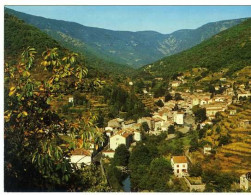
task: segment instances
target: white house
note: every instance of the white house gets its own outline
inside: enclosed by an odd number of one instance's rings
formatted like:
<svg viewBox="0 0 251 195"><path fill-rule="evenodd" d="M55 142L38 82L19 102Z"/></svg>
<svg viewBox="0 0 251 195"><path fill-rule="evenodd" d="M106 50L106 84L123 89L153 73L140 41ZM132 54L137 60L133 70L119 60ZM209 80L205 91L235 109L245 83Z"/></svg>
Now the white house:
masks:
<svg viewBox="0 0 251 195"><path fill-rule="evenodd" d="M129 121L124 121L126 122L122 123L122 127L124 128L128 128L134 126L132 125L136 124L136 121L132 120L127 120Z"/></svg>
<svg viewBox="0 0 251 195"><path fill-rule="evenodd" d="M235 110L229 110L229 114L232 115L234 115L238 112Z"/></svg>
<svg viewBox="0 0 251 195"><path fill-rule="evenodd" d="M247 175L248 174L244 174L240 176L240 189L247 191L247 190L251 189L251 181L248 180Z"/></svg>
<svg viewBox="0 0 251 195"><path fill-rule="evenodd" d="M123 119L115 118L117 119L113 119L109 121L108 122L108 127L111 127L114 131L116 129L120 129L122 126Z"/></svg>
<svg viewBox="0 0 251 195"><path fill-rule="evenodd" d="M69 97L68 101L69 103L73 103L74 102L74 98L73 97Z"/></svg>
<svg viewBox="0 0 251 195"><path fill-rule="evenodd" d="M186 156L173 156L171 159L171 163L174 173L175 176L180 177L188 176L188 162Z"/></svg>
<svg viewBox="0 0 251 195"><path fill-rule="evenodd" d="M138 131L134 131L134 134L133 139L136 141L141 141L142 137L141 139L141 133Z"/></svg>
<svg viewBox="0 0 251 195"><path fill-rule="evenodd" d="M201 123L200 124L200 129L201 129L207 125L212 125L213 123L209 120L207 120Z"/></svg>
<svg viewBox="0 0 251 195"><path fill-rule="evenodd" d="M173 81L171 84L172 88L173 86L174 88L179 86L182 82L180 81Z"/></svg>
<svg viewBox="0 0 251 195"><path fill-rule="evenodd" d="M108 137L111 137L113 135L113 131L109 130L106 130L105 132Z"/></svg>
<svg viewBox="0 0 251 195"><path fill-rule="evenodd" d="M184 123L184 113L182 112L174 112L174 122L180 125L183 125Z"/></svg>
<svg viewBox="0 0 251 195"><path fill-rule="evenodd" d="M251 95L250 91L240 90L237 92L238 100L240 100L241 96L243 98L244 97L248 98L250 95L251 97Z"/></svg>
<svg viewBox="0 0 251 195"><path fill-rule="evenodd" d="M161 131L162 129L162 127L165 121L161 118L159 117L155 117L157 118L153 118L154 122L154 131Z"/></svg>
<svg viewBox="0 0 251 195"><path fill-rule="evenodd" d="M212 147L209 145L205 145L203 149L203 153L206 155L212 154L211 153Z"/></svg>
<svg viewBox="0 0 251 195"><path fill-rule="evenodd" d="M153 119L150 117L143 117L139 119L138 118L137 123L141 123L142 124L144 122L146 122L148 125L151 131L153 128L154 124L153 123Z"/></svg>
<svg viewBox="0 0 251 195"><path fill-rule="evenodd" d="M70 158L70 162L73 164L74 164L79 168L81 168L81 165L85 166L86 165L90 165L92 162L92 157L91 153L87 150L83 148L79 148L72 151L71 155L72 154Z"/></svg>
<svg viewBox="0 0 251 195"><path fill-rule="evenodd" d="M124 144L129 148L132 141L132 133L130 132L126 132L122 131L110 137L110 148L115 151L115 150L119 145Z"/></svg>
<svg viewBox="0 0 251 195"><path fill-rule="evenodd" d="M115 151L111 149L107 149L109 150L106 150L102 152L103 156L107 157L112 158L114 157Z"/></svg>

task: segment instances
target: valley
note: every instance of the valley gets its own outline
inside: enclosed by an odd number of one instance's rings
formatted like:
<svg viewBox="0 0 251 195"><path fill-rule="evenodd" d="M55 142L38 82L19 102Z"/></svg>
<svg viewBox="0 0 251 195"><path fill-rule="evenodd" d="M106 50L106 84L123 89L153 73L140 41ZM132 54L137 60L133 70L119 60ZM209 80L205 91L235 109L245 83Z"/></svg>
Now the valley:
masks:
<svg viewBox="0 0 251 195"><path fill-rule="evenodd" d="M19 12L5 8L4 69L4 117L5 191L38 192L156 192L242 192L251 191L249 178L251 159L251 95L250 91L251 63L251 18L228 20L206 24L194 30L180 30L170 34L163 34L152 31L129 32L125 31L115 31L85 26L75 23L44 18Z"/></svg>

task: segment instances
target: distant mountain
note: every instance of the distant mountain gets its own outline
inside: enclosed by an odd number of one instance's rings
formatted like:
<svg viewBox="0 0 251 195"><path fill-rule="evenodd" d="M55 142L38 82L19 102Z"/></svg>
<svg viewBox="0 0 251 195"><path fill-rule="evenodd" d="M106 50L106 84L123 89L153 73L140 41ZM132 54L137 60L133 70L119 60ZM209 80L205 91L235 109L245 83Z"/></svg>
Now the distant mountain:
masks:
<svg viewBox="0 0 251 195"><path fill-rule="evenodd" d="M48 48L52 48L57 47L62 54L72 49L69 47L65 47L67 42L68 38L64 39L65 44L60 43L52 38L47 34L36 27L25 23L25 22L12 15L5 13L4 24L4 51L6 61L14 61L18 59L21 52L29 46L36 48L37 52L40 54ZM85 53L87 54L81 57L85 62L87 66L106 73L120 74L122 73L126 74L130 74L135 71L130 67L116 63L110 62L97 57L90 53ZM82 43L75 42L80 47L84 44ZM38 59L41 58L41 56L38 56Z"/></svg>
<svg viewBox="0 0 251 195"><path fill-rule="evenodd" d="M138 67L155 61L165 56L168 56L182 51L192 47L220 32L240 23L246 19L238 19L209 23L193 30L182 30L176 31L170 34L163 34L153 31L142 31L136 32L107 30L99 28L89 27L74 22L70 22L59 20L49 19L19 12L6 8L5 12L12 14L28 23L37 27L45 32L58 41L66 45L72 49L84 53L91 53L104 59L107 59L119 63L129 65L133 67Z"/></svg>
<svg viewBox="0 0 251 195"><path fill-rule="evenodd" d="M219 69L227 68L229 69L228 74L230 75L234 72L246 66L251 66L251 18L246 20L240 24L219 33L218 34L194 47L180 53L164 58L153 63L145 66L140 69L140 73L142 76L147 74L155 77L160 76L166 77L178 72L182 72L190 69L196 67L203 67L208 69L209 71L214 72L221 70Z"/></svg>

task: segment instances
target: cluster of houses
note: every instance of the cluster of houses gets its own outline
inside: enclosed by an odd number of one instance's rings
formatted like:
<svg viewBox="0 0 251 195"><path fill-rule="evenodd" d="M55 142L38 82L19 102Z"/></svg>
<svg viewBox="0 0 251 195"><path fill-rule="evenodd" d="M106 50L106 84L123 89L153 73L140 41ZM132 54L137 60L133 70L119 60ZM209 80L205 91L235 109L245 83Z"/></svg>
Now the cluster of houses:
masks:
<svg viewBox="0 0 251 195"><path fill-rule="evenodd" d="M188 91L184 92L179 92L182 98L178 100L171 100L165 103L163 97L154 99L155 102L159 100L163 101L164 106L160 108L152 114L152 117L143 117L138 119L137 121L131 120L126 121L120 118L116 118L109 121L107 126L103 130L108 138L108 144L102 152L102 156L106 157L113 158L117 147L122 144L123 144L130 149L131 145L141 140L142 135L141 134L142 124L147 123L150 134L158 134L164 131L167 131L170 125L176 125L180 127L190 127L196 124L186 123L186 117L193 116L192 110L193 106L198 105L206 109L207 120L199 124L201 129L207 124L211 125L214 118L217 112L228 111L230 116L236 115L236 110L227 109L230 104L234 101L238 101L242 98L251 96L249 91L241 87L236 92L230 85L226 84L224 94L216 95L212 96L210 93L205 93L199 90L192 94ZM187 184L191 190L202 191L205 189L205 184L200 183L197 177L191 180L188 173L188 168L189 164L186 156L173 156L171 159L171 164L173 168L174 175L179 178L184 177ZM94 150L94 142L89 150L81 149L77 149L72 152L71 162L80 168L82 164L89 165L91 164L95 149ZM250 182L245 174L240 177L240 188L246 190L250 188ZM180 84L185 83L184 76L180 76L178 81L173 81L171 84L173 90L170 95L175 96L175 90ZM210 145L205 145L203 149L204 155L210 155L212 148ZM240 121L240 126L244 127L250 124L250 120ZM69 97L69 102L73 102L73 98ZM226 81L223 77L220 81L224 82ZM217 85L214 90L220 90ZM131 81L129 84L134 85Z"/></svg>

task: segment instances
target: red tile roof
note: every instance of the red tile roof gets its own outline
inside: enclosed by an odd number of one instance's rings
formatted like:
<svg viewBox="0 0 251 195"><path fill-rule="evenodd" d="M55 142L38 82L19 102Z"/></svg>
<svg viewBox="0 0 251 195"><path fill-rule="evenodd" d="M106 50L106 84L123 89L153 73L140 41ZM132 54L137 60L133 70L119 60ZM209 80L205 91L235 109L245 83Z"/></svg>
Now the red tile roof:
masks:
<svg viewBox="0 0 251 195"><path fill-rule="evenodd" d="M83 148L79 148L77 149L76 149L70 153L73 155L84 155L89 156L92 154L90 152Z"/></svg>
<svg viewBox="0 0 251 195"><path fill-rule="evenodd" d="M173 162L176 163L187 163L187 160L186 156L173 156L172 159L173 157Z"/></svg>

